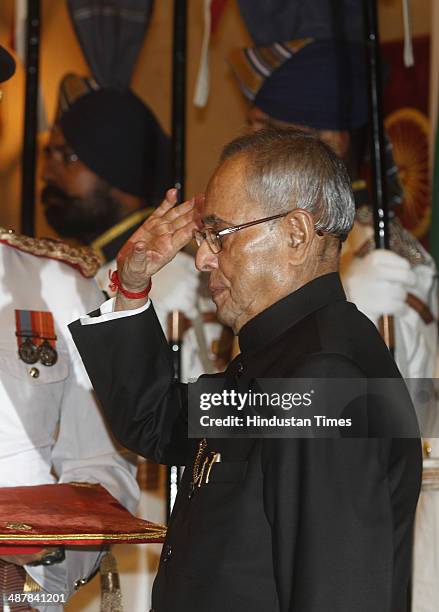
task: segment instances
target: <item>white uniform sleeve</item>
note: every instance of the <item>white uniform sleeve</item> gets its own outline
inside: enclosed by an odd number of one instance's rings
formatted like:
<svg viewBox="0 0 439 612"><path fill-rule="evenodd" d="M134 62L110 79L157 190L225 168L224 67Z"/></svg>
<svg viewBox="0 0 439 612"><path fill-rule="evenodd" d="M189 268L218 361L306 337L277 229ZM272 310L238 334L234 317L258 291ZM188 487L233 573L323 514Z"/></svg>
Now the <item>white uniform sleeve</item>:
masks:
<svg viewBox="0 0 439 612"><path fill-rule="evenodd" d="M377 325L379 316L383 314L393 315L395 319L395 359L403 376L407 378L428 378L434 375L437 352L437 299L436 268L431 258L426 254L428 264L411 266L407 260L390 251L374 250L363 258L354 258L349 266L343 269L342 279L348 298L352 302ZM436 321L425 323L417 312L406 303L407 293L412 293L430 308Z"/></svg>
<svg viewBox="0 0 439 612"><path fill-rule="evenodd" d="M59 432L52 454L52 464L60 483L76 481L101 484L131 512L135 512L139 499L139 490L136 480L136 457L124 449L118 447L108 430L97 402L92 391L90 382L69 333L66 328L66 336L70 357L70 370L65 386L60 413ZM87 580L98 568L102 553L99 549L85 551L67 548L65 561L51 566L26 567L26 572L48 592L64 593L68 597L73 593L78 582ZM77 310L86 308L92 310L101 300L101 294L93 284L92 294L96 299L83 299L81 304L71 310L70 321L77 316ZM87 282L87 291L91 290Z"/></svg>

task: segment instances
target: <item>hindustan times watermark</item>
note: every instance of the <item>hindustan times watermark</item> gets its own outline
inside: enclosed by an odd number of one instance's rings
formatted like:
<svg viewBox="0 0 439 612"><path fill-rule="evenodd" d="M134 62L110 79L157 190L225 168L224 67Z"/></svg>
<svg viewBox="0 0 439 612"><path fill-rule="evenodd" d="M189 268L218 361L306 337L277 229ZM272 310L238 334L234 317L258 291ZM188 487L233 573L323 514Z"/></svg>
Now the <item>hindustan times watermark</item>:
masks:
<svg viewBox="0 0 439 612"><path fill-rule="evenodd" d="M249 381L224 379L216 377L202 377L196 383L189 385L188 437L232 438L265 437L283 438L346 437L417 437L421 434L439 437L439 421L435 386L431 379L413 379L406 381L399 379L256 379Z"/></svg>

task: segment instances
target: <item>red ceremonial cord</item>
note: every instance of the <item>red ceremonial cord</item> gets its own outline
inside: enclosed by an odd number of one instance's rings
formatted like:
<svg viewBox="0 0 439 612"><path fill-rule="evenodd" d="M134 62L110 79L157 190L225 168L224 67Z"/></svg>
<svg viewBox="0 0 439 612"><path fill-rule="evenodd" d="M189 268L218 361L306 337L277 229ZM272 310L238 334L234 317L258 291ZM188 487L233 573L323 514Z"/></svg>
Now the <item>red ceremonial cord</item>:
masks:
<svg viewBox="0 0 439 612"><path fill-rule="evenodd" d="M148 295L151 289L152 283L151 278L148 285L143 291L135 293L127 291L122 285L119 278L117 270L112 272L110 269L109 273L110 283L109 287L112 292L119 290L126 298L131 299L140 299L148 297Z"/></svg>

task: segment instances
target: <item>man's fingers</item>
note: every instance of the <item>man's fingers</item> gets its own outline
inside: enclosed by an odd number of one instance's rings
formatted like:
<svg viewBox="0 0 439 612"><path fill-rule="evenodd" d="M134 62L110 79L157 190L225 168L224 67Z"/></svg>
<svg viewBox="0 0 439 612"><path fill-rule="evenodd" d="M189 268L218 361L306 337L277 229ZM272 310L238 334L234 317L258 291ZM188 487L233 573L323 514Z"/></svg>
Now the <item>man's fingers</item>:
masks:
<svg viewBox="0 0 439 612"><path fill-rule="evenodd" d="M185 202L174 207L166 213L165 217L167 221L173 221L183 215L190 211L194 209L194 200L193 198Z"/></svg>
<svg viewBox="0 0 439 612"><path fill-rule="evenodd" d="M191 221L193 221L195 216L195 211L192 204L191 206L188 201L187 205L181 205L178 207L178 212L172 216L172 220L169 213L162 217L163 221L161 222L158 221L154 228L155 235L161 236L165 234L172 234L177 230L184 226ZM173 209L172 212L177 209Z"/></svg>
<svg viewBox="0 0 439 612"><path fill-rule="evenodd" d="M166 192L165 198L162 202L157 208L148 218L149 219L162 217L164 215L172 208L174 207L177 202L177 191L174 187Z"/></svg>
<svg viewBox="0 0 439 612"><path fill-rule="evenodd" d="M174 249L177 251L181 249L189 243L192 239L194 230L197 229L197 223L192 220L176 231L173 236L172 241Z"/></svg>
<svg viewBox="0 0 439 612"><path fill-rule="evenodd" d="M198 217L194 213L194 208L176 218L172 223L172 228L173 232L174 232L191 222L195 223L194 230L198 225Z"/></svg>

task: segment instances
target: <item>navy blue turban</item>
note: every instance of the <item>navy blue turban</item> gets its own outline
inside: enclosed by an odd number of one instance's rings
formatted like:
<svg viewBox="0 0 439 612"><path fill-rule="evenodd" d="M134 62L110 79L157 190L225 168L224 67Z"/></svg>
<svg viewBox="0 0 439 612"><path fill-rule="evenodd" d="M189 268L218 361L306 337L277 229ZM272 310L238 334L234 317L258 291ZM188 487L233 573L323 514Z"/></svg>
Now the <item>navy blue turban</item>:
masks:
<svg viewBox="0 0 439 612"><path fill-rule="evenodd" d="M313 127L321 130L325 129L338 131L355 129L368 122L368 98L365 47L359 43L338 43L334 41L314 41L304 47L278 68L265 80L255 97L254 104L271 117L289 123Z"/></svg>

